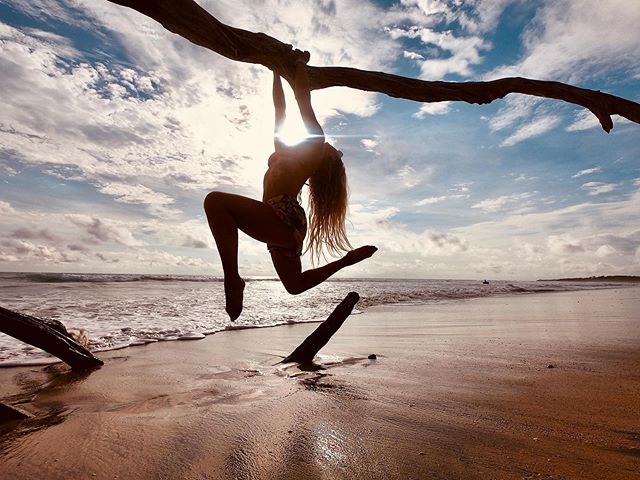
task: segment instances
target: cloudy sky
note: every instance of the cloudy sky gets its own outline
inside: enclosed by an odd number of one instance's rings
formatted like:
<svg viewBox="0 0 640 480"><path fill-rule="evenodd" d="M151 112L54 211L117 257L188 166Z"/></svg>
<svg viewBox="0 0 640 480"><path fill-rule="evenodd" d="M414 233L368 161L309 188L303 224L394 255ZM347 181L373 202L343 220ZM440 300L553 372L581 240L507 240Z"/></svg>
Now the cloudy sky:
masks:
<svg viewBox="0 0 640 480"><path fill-rule="evenodd" d="M219 260L203 214L202 201L207 192L215 189L261 198L261 181L272 146L271 73L264 67L233 62L164 31L159 24L131 10L100 0L0 0L0 271L130 272L220 274ZM525 279L607 274L640 274L640 126L616 117L613 133L606 135L587 111L560 102L513 95L487 106L453 103L423 104L341 88L313 92L313 100L329 139L343 151L350 181L351 199L348 229L353 245L376 244L380 250L370 261L347 272L348 276ZM224 23L268 34L311 52L313 65L336 65L383 71L430 80L471 81L517 76L567 82L640 101L640 2L625 0L426 0L222 1L204 0L199 3ZM264 246L243 235L239 243L242 275L275 275ZM288 116L293 134L300 129L295 109Z"/></svg>

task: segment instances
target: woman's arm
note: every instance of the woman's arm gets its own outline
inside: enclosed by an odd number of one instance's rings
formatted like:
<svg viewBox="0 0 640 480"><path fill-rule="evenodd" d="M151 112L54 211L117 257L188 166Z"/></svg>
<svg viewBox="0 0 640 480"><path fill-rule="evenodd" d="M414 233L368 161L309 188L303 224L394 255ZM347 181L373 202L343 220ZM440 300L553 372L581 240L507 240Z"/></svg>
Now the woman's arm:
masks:
<svg viewBox="0 0 640 480"><path fill-rule="evenodd" d="M274 138L274 147L276 151L280 151L285 147L280 138L281 131L286 118L286 104L280 76L276 71L273 71L273 83L272 94L275 113Z"/></svg>
<svg viewBox="0 0 640 480"><path fill-rule="evenodd" d="M308 78L305 65L309 58L308 52L303 52L297 51L299 54L295 72L293 87L295 96L304 125L308 133L307 139L303 142L293 147L296 152L295 156L300 160L303 168L304 175L308 178L315 172L322 162L324 155L325 136L323 130L316 117L311 102L311 98Z"/></svg>
<svg viewBox="0 0 640 480"><path fill-rule="evenodd" d="M293 88L303 122L310 136L308 141L316 143L323 144L325 140L323 129L317 120L311 102L309 83L303 56L296 64L296 68Z"/></svg>

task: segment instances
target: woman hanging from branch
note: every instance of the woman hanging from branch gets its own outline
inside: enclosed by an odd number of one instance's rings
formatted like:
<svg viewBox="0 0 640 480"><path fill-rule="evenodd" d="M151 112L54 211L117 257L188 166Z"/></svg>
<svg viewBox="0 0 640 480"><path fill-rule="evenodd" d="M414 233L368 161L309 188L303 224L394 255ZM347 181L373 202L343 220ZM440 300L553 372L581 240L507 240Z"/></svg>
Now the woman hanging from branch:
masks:
<svg viewBox="0 0 640 480"><path fill-rule="evenodd" d="M232 320L238 319L243 307L243 294L245 283L238 273L238 228L256 240L266 243L278 276L289 293L298 294L315 287L343 268L357 263L373 255L378 248L371 246L365 246L352 250L345 231L345 218L348 198L346 174L342 160L342 153L325 141L324 133L313 111L305 65L309 59L309 53L296 50L296 68L293 88L303 122L308 132L307 138L295 146L286 146L279 137L285 118L285 99L279 73L273 71L273 98L275 110L275 152L268 158L268 168L263 181L263 202L241 196L220 192L210 192L203 205L222 261L227 312ZM346 250L346 255L321 267L302 271L301 258L304 238L307 234L307 218L299 202L301 190L306 183L309 187L309 238L306 251L310 251L314 260L318 260L324 247L332 255Z"/></svg>

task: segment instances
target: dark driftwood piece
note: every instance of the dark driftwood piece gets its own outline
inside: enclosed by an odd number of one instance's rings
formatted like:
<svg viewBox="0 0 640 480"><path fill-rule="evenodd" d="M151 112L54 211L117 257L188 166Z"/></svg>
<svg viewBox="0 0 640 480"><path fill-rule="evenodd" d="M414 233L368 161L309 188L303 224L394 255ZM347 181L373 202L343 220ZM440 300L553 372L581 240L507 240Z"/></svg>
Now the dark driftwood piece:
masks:
<svg viewBox="0 0 640 480"><path fill-rule="evenodd" d="M13 406L0 402L0 423L17 420L22 420L30 417L30 415L22 410Z"/></svg>
<svg viewBox="0 0 640 480"><path fill-rule="evenodd" d="M63 324L54 320L44 320L28 315L19 313L0 307L0 331L24 342L37 347L53 355L62 360L74 369L82 369L95 368L104 364L96 357L88 350L71 338Z"/></svg>
<svg viewBox="0 0 640 480"><path fill-rule="evenodd" d="M327 344L330 339L342 325L353 309L360 298L357 292L350 292L334 310L326 320L319 325L315 331L311 334L288 356L280 363L311 363L318 351Z"/></svg>
<svg viewBox="0 0 640 480"><path fill-rule="evenodd" d="M379 72L375 72L343 67L317 67L307 66L311 89L320 89L335 86L344 86L366 91L383 93L390 96L423 102L460 101L477 104L486 104L512 93L518 93L561 100L588 108L598 119L603 129L608 132L613 128L611 115L618 114L636 123L640 123L640 104L625 99L598 91L581 88L558 82L537 80L518 77L505 78L486 82L459 82L425 81ZM223 24L192 0L109 0L114 3L132 8L162 24L168 30L230 59L243 62L261 64L272 69L276 69L290 82L293 77L293 65L294 57L291 46L265 34L251 32Z"/></svg>

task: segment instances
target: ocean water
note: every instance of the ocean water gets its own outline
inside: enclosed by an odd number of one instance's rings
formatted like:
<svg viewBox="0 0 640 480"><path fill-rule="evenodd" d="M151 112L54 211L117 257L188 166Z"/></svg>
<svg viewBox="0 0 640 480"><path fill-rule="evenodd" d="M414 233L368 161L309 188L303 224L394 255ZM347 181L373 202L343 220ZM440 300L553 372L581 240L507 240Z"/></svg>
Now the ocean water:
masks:
<svg viewBox="0 0 640 480"><path fill-rule="evenodd" d="M230 322L224 310L223 282L219 277L203 276L31 273L0 273L0 306L35 316L59 320L68 328L85 330L89 340L89 349L96 351L128 347L152 342L194 338L224 330L243 328L257 328L289 323L297 323L323 320L349 291L356 291L362 296L353 313L360 313L369 307L380 304L446 302L491 295L519 295L540 292L577 290L612 287L620 284L552 282L547 281L525 282L493 281L487 286L480 281L450 280L342 279L331 280L299 296L290 296L277 279L247 278L243 315L235 322ZM0 332L0 366L29 363L46 359L49 355Z"/></svg>

